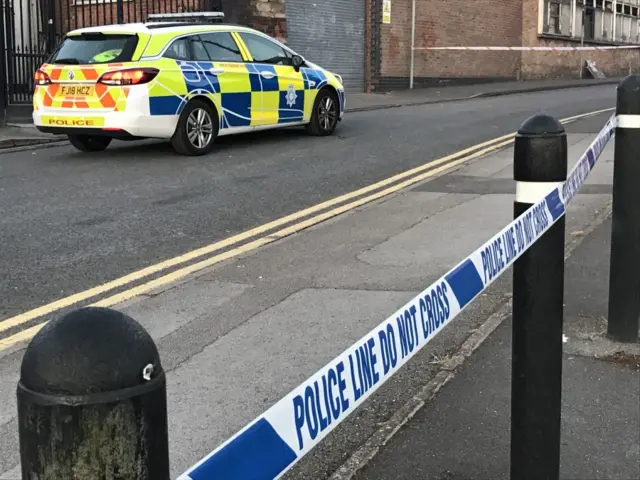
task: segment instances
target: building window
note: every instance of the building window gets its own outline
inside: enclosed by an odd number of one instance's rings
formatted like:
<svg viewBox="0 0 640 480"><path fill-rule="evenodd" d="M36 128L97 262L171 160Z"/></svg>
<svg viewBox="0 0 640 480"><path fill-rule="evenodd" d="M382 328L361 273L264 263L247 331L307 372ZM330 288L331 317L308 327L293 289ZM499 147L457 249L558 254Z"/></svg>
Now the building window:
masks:
<svg viewBox="0 0 640 480"><path fill-rule="evenodd" d="M549 19L548 17L549 32L556 34L561 34L561 26L560 22L561 14L561 4L557 2L551 2L549 5Z"/></svg>
<svg viewBox="0 0 640 480"><path fill-rule="evenodd" d="M602 42L606 44L611 42L640 43L640 0L572 0L539 0L540 9L542 10L540 30L541 35L546 34L570 38L575 41L586 40L590 42Z"/></svg>
<svg viewBox="0 0 640 480"><path fill-rule="evenodd" d="M584 29L584 37L587 39L594 39L595 35L595 10L591 7L586 7L584 11L584 15L583 19L584 23L583 27Z"/></svg>

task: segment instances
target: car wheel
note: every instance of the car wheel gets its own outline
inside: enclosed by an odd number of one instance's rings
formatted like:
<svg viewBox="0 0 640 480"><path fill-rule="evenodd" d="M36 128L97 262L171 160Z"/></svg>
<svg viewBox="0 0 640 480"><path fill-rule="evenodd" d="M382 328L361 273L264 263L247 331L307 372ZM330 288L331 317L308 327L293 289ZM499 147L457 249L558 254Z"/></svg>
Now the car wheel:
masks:
<svg viewBox="0 0 640 480"><path fill-rule="evenodd" d="M72 146L81 151L86 152L93 152L104 151L112 141L112 137L102 136L68 134L68 138Z"/></svg>
<svg viewBox="0 0 640 480"><path fill-rule="evenodd" d="M172 144L177 153L184 155L193 156L202 155L211 152L214 146L214 141L218 133L219 127L219 122L217 114L210 104L202 100L194 99L187 104L184 109L179 118L175 133L172 138Z"/></svg>
<svg viewBox="0 0 640 480"><path fill-rule="evenodd" d="M313 109L310 121L306 128L311 135L318 136L327 136L332 134L336 128L339 118L339 101L337 96L330 90L324 89L319 92L316 98Z"/></svg>

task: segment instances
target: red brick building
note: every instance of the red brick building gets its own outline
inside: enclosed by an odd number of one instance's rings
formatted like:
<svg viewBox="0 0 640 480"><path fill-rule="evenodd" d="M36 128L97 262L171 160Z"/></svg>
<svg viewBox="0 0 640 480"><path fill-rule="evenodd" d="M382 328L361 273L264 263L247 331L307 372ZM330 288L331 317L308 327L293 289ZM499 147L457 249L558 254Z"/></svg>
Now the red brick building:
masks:
<svg viewBox="0 0 640 480"><path fill-rule="evenodd" d="M203 10L222 7L228 21L252 26L282 40L310 60L342 75L349 91L380 91L409 88L413 52L413 84L417 87L446 83L457 83L512 79L579 77L586 60L593 60L606 75L623 75L640 68L640 50L569 52L526 52L430 51L421 48L439 46L547 46L620 45L640 43L640 0L123 0L124 21L140 21L149 12ZM53 0L60 11L56 17L63 18L62 31L89 24L115 23L117 0ZM109 13L101 18L100 11Z"/></svg>
<svg viewBox="0 0 640 480"><path fill-rule="evenodd" d="M415 28L415 47L454 46L556 46L623 45L640 43L638 33L640 0L473 0L415 0L416 7ZM640 49L611 51L519 52L442 51L414 50L414 83L415 87L437 83L472 82L502 79L520 79L578 77L586 60L592 60L608 76L625 75L640 68ZM407 87L409 83L411 56L412 0L391 0L391 22L386 24L379 21L383 14L373 16L371 34L380 39L372 42L368 90L382 90ZM381 11L384 0L370 0L375 11ZM584 6L584 30L582 27Z"/></svg>
<svg viewBox="0 0 640 480"><path fill-rule="evenodd" d="M351 90L381 91L408 87L411 72L412 36L412 11L415 4L414 44L416 48L438 46L553 46L625 45L640 43L640 0L321 0L238 0L224 4L226 15L235 21L249 23L288 42L290 46L314 61L340 72ZM513 79L579 77L586 60L592 60L608 76L624 75L640 69L640 49L611 51L535 52L414 51L414 83L416 87L445 83L455 83ZM384 15L385 4L391 15Z"/></svg>
<svg viewBox="0 0 640 480"><path fill-rule="evenodd" d="M522 30L523 46L557 46L604 45L640 45L640 0L523 0L523 25ZM592 60L607 76L620 76L640 71L640 49L631 50L568 52L522 52L520 66L522 79L564 77L578 77L585 61Z"/></svg>

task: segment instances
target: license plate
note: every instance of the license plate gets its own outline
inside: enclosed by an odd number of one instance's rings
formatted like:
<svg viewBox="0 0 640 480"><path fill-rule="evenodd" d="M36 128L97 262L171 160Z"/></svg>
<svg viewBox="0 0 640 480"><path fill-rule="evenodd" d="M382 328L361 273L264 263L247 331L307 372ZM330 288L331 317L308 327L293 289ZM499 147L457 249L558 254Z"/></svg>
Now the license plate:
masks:
<svg viewBox="0 0 640 480"><path fill-rule="evenodd" d="M94 96L94 87L87 85L64 85L57 91L57 96Z"/></svg>

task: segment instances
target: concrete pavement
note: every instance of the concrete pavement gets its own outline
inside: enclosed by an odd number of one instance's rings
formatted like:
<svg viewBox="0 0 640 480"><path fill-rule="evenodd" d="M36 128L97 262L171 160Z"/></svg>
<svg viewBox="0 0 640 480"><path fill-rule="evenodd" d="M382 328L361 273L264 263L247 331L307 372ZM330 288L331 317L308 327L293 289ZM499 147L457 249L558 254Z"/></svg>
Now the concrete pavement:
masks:
<svg viewBox="0 0 640 480"><path fill-rule="evenodd" d="M477 98L536 92L590 86L599 86L619 83L620 79L614 79L557 80L535 80L523 82L512 81L508 82L495 82L480 84L436 87L386 93L382 94L352 94L348 96L347 112L353 112L416 105L420 105ZM13 149L17 147L37 146L66 141L66 135L51 135L42 133L33 128L30 118L16 118L0 131L0 152L4 149Z"/></svg>
<svg viewBox="0 0 640 480"><path fill-rule="evenodd" d="M168 376L172 475L178 474L225 440L428 285L511 220L515 186L512 180L512 149L507 149L473 162L368 206L363 207L255 251L220 264L116 307L140 321L157 341ZM508 272L500 279L369 400L367 404L342 424L286 478L296 479L326 479L362 444L441 372L442 363L509 300L511 282ZM568 213L567 244L574 245L602 220L610 198L612 148L610 144L582 191L574 198ZM16 350L0 357L0 479L19 479L15 407L15 389L22 351ZM571 163L575 162L607 118L609 114L568 125Z"/></svg>
<svg viewBox="0 0 640 480"><path fill-rule="evenodd" d="M66 136L46 134L38 131L34 125L27 123L21 124L10 124L0 128L0 154L4 151L16 149L21 149L25 147L31 147L38 146L66 141Z"/></svg>
<svg viewBox="0 0 640 480"><path fill-rule="evenodd" d="M640 478L640 346L636 344L620 344L607 340L606 331L611 224L610 217L583 241L566 263L565 318L565 334L568 338L564 348L561 460L561 479L618 480L635 480ZM402 427L390 441L380 449L376 457L354 477L359 480L443 480L462 480L509 479L509 455L511 355L511 318L507 317L504 322L442 391Z"/></svg>

